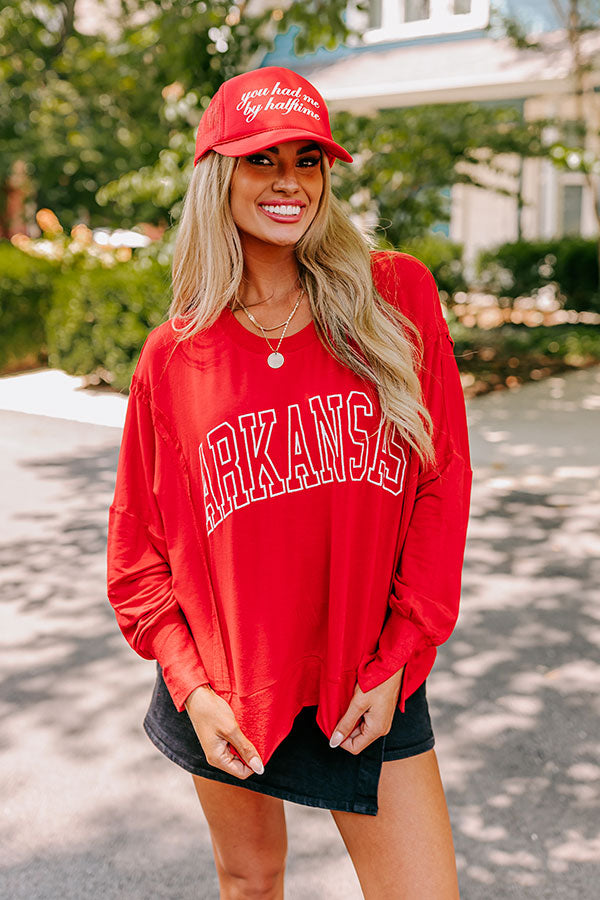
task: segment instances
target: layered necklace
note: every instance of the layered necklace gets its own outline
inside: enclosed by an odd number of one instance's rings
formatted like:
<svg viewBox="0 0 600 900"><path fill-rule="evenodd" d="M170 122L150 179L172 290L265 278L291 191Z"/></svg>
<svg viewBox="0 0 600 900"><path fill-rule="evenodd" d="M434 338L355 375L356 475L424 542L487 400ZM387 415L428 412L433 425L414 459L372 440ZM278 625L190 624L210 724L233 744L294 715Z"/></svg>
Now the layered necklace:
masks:
<svg viewBox="0 0 600 900"><path fill-rule="evenodd" d="M267 357L267 363L272 368L278 368L282 366L284 362L284 356L279 349L284 336L289 324L299 305L305 293L305 289L302 288L300 295L293 309L285 322L275 326L263 327L238 297L238 301L253 324L260 329L271 351ZM268 338L266 332L274 330L282 327L284 328L276 348L273 347ZM298 282L293 286L295 287Z"/></svg>

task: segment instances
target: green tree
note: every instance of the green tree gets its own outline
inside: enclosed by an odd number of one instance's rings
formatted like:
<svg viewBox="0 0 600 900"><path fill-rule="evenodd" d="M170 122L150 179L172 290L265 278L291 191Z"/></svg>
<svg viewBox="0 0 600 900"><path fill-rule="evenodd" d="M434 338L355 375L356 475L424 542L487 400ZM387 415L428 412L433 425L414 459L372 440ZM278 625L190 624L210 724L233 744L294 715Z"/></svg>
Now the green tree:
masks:
<svg viewBox="0 0 600 900"><path fill-rule="evenodd" d="M188 132L194 128L211 95L226 78L258 65L278 33L298 24L297 51L302 52L322 45L333 46L350 35L344 21L345 0L255 4L244 0L211 3L192 0L121 0L113 34L82 34L77 27L77 0L9 0L0 10L0 157L6 178L17 161L23 160L36 193L37 207L50 206L68 228L81 219L93 225L122 223L123 209L96 201L98 189L126 174L154 165L163 151L180 148ZM170 208L154 201L136 206L136 218L165 216Z"/></svg>
<svg viewBox="0 0 600 900"><path fill-rule="evenodd" d="M381 110L374 116L355 116L348 112L337 113L333 123L358 164L350 167L350 174L335 175L335 191L347 201L357 214L379 219L382 240L396 247L424 234L435 224L449 220L450 211L449 188L454 184L463 183L488 188L482 177L485 170L505 172L499 159L506 152L534 156L544 151L541 142L542 125L523 122L520 110L513 106L490 106L474 103L456 103ZM498 192L513 195L508 189L496 188Z"/></svg>

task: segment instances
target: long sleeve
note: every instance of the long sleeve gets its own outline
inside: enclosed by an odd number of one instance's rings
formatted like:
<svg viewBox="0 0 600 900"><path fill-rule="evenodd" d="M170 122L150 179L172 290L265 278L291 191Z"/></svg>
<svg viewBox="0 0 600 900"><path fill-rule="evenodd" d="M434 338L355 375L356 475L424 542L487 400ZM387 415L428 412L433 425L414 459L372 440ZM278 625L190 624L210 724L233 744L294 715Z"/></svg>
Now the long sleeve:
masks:
<svg viewBox="0 0 600 900"><path fill-rule="evenodd" d="M421 375L423 398L434 423L433 439L436 452L436 465L419 468L414 505L392 585L388 613L379 639L377 651L364 656L358 671L358 680L361 690L368 691L387 679L408 662L411 656L425 648L442 644L452 633L458 617L463 563L469 514L472 474L464 397L453 349L454 344L442 315L436 286L432 274L427 270L421 282L425 305L432 309L434 322L424 337L424 351Z"/></svg>
<svg viewBox="0 0 600 900"><path fill-rule="evenodd" d="M130 646L143 658L157 660L161 665L165 682L178 711L185 709L185 701L194 688L209 682L194 639L173 590L169 554L160 510L154 490L157 479L157 452L161 441L168 441L168 437L156 429L149 394L143 382L133 374L118 463L114 498L109 510L107 552L107 593L119 627Z"/></svg>

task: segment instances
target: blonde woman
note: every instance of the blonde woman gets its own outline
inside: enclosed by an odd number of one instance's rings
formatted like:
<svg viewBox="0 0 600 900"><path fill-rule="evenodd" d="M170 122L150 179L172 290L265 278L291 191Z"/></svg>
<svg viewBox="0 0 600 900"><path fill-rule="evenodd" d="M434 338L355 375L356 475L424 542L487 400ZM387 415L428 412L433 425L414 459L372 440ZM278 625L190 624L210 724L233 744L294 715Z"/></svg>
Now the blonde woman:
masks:
<svg viewBox="0 0 600 900"><path fill-rule="evenodd" d="M156 683L143 725L150 739L169 758L191 774L210 830L222 898L282 898L287 847L284 800L330 810L354 864L365 898L451 900L459 896L452 835L424 686L438 647L450 636L457 618L472 476L464 404L453 348L433 278L423 263L404 253L374 251L331 192L330 171L335 159L353 160L332 138L326 105L312 84L287 68L269 67L231 78L216 92L198 127L194 168L178 228L169 319L148 334L132 379L108 533L108 596L123 635L141 657L156 660Z"/></svg>

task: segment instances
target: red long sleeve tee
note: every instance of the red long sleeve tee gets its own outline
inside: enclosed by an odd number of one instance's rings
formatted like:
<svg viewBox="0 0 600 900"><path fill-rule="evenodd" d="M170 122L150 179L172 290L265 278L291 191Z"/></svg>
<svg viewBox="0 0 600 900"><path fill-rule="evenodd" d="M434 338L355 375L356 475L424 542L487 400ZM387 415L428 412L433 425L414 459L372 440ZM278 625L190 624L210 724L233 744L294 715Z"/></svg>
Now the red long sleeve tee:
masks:
<svg viewBox="0 0 600 900"><path fill-rule="evenodd" d="M334 358L319 339L314 321L281 341L285 363L277 370L267 365L268 345L225 308L215 323L176 347L170 320L152 330L145 341L132 380L108 525L108 597L123 635L140 657L158 660L174 704L181 712L192 689L207 683L229 703L240 726L266 763L304 705L318 705L317 723L328 738L350 702L356 682L367 692L406 665L399 701L400 710L432 669L438 646L448 639L457 621L472 477L464 400L450 336L432 274L420 261L402 252L372 252L372 274L379 293L418 326L425 346L420 376L424 399L433 419L436 465L426 467L398 433L384 447L382 415L374 388Z"/></svg>

